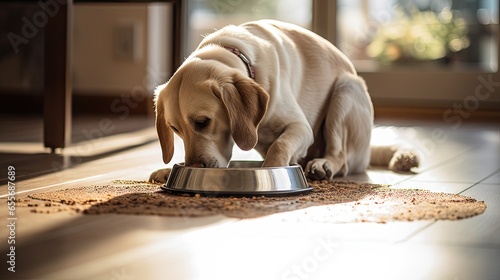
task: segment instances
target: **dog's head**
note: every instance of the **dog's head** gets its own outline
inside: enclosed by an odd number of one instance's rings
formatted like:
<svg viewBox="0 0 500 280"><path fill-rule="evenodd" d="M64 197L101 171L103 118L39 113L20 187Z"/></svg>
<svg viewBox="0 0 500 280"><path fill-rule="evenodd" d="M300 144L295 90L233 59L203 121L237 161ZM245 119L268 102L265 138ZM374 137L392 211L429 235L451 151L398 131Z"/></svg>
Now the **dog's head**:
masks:
<svg viewBox="0 0 500 280"><path fill-rule="evenodd" d="M215 61L195 60L185 63L166 84L159 87L156 91L156 127L163 155L163 161L168 164L171 160L174 152L174 133L184 140L185 152L185 166L210 167L223 167L227 166L232 155L232 150L235 142L243 150L250 150L257 144L258 136L257 129L266 112L269 96L261 86L251 79L238 71Z"/></svg>

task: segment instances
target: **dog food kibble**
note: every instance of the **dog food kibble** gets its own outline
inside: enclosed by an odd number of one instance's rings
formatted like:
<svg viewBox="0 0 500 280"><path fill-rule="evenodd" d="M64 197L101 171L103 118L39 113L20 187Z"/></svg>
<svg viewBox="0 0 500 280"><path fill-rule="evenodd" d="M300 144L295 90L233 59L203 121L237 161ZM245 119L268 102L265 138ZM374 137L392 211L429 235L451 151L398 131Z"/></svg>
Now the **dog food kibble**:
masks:
<svg viewBox="0 0 500 280"><path fill-rule="evenodd" d="M222 214L229 217L242 218L251 218L309 208L306 210L293 212L290 216L284 216L283 221L290 217L290 221L305 220L336 223L355 222L377 222L427 220L452 220L465 218L481 214L486 208L485 203L462 195L443 193L436 193L424 190L410 189L392 189L387 186L371 184L359 184L351 182L325 181L310 181L309 184L315 188L311 193L296 196L278 197L207 197L199 194L191 195L175 195L159 190L160 185L137 181L117 180L108 185L90 186L32 194L25 198L17 198L18 207L29 207L35 213L52 213L66 211L89 214L105 214L109 213L196 217Z"/></svg>

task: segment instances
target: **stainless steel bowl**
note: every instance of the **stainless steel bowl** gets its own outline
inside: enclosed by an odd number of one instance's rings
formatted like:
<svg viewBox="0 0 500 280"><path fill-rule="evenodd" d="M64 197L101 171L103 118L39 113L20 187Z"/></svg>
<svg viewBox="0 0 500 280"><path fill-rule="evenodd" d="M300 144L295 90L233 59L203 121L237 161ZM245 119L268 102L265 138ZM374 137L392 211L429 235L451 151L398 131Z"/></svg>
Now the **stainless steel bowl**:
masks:
<svg viewBox="0 0 500 280"><path fill-rule="evenodd" d="M313 189L308 185L302 168L298 165L283 167L278 167L262 168L262 161L232 161L228 168L207 168L187 167L182 164L175 164L166 183L161 188L172 192L197 194L196 193L212 196L282 196L299 194L308 192Z"/></svg>

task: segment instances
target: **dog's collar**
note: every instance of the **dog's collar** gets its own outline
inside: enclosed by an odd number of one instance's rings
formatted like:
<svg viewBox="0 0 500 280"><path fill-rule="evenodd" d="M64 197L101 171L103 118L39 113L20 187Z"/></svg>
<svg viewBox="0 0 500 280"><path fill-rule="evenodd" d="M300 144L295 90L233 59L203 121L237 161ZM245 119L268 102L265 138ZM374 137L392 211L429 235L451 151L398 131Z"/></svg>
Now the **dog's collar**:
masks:
<svg viewBox="0 0 500 280"><path fill-rule="evenodd" d="M234 54L236 55L242 60L246 67L250 78L255 79L255 70L248 58L242 53L237 48L228 46L222 46L226 49L230 51Z"/></svg>

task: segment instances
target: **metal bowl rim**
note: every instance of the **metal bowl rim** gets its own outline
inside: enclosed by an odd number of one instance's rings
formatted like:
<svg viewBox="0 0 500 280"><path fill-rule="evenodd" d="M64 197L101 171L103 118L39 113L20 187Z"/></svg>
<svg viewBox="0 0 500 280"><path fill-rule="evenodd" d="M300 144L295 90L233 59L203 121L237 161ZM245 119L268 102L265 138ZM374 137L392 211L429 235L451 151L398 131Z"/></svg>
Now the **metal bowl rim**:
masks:
<svg viewBox="0 0 500 280"><path fill-rule="evenodd" d="M184 163L177 163L173 165L173 167L185 170L189 170L216 171L222 171L220 170L228 171L244 171L246 170L251 171L262 170L262 171L278 169L302 169L302 166L298 164L294 164L289 166L264 167L219 167L213 168L197 167L185 166ZM263 161L255 161L235 160L237 161L232 161L230 162L247 163L253 163L251 164L259 163L263 163Z"/></svg>

